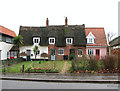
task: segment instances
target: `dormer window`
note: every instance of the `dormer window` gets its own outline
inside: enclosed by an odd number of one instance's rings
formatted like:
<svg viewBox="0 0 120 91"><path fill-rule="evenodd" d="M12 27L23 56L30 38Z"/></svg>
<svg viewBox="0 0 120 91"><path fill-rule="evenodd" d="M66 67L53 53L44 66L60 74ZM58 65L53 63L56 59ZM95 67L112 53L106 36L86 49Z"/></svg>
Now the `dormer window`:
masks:
<svg viewBox="0 0 120 91"><path fill-rule="evenodd" d="M73 39L71 38L66 38L66 44L72 44L73 43Z"/></svg>
<svg viewBox="0 0 120 91"><path fill-rule="evenodd" d="M39 44L40 42L40 38L38 37L34 37L33 40L34 45L35 44Z"/></svg>
<svg viewBox="0 0 120 91"><path fill-rule="evenodd" d="M89 38L89 43L93 43L94 38L93 40L93 38Z"/></svg>
<svg viewBox="0 0 120 91"><path fill-rule="evenodd" d="M49 44L55 44L55 38L49 38Z"/></svg>
<svg viewBox="0 0 120 91"><path fill-rule="evenodd" d="M94 44L95 36L90 32L86 38L87 38L87 44Z"/></svg>

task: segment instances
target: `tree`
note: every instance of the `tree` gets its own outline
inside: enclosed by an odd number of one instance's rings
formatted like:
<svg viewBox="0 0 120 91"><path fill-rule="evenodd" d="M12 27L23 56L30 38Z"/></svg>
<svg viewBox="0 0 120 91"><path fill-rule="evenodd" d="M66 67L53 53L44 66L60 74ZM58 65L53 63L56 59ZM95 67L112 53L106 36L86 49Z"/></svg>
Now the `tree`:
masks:
<svg viewBox="0 0 120 91"><path fill-rule="evenodd" d="M18 47L17 53L17 57L19 57L19 48L23 43L23 39L21 35L19 35L13 38L13 44L17 47Z"/></svg>
<svg viewBox="0 0 120 91"><path fill-rule="evenodd" d="M110 32L108 32L107 35L107 39L109 52L109 55L111 55L111 49L110 44L109 44L111 40L115 35L114 33Z"/></svg>
<svg viewBox="0 0 120 91"><path fill-rule="evenodd" d="M113 37L116 35L114 33L110 32L108 32L107 35L108 45L111 40L112 38Z"/></svg>
<svg viewBox="0 0 120 91"><path fill-rule="evenodd" d="M35 55L35 59L36 61L36 57L39 50L38 51L38 46L35 46L33 50Z"/></svg>
<svg viewBox="0 0 120 91"><path fill-rule="evenodd" d="M44 61L45 61L45 57L48 57L48 54L47 53L43 53L42 52L41 57L44 57Z"/></svg>

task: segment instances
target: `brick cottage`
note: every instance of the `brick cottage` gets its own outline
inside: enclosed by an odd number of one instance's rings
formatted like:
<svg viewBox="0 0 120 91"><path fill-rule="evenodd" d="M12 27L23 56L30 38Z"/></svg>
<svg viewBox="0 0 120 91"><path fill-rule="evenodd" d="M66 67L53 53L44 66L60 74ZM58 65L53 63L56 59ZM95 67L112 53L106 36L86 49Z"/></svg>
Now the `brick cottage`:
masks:
<svg viewBox="0 0 120 91"><path fill-rule="evenodd" d="M44 59L49 60L69 60L69 58L71 55L75 55L79 57L86 55L86 51L89 49L86 50L86 45L88 46L87 38L86 32L88 35L88 33L85 28L85 24L81 25L68 25L68 20L66 16L65 21L65 25L59 25L51 26L50 27L48 17L46 20L46 26L44 27L32 27L20 26L20 30L19 33L23 38L23 45L19 48L20 54L26 54L26 55L22 55L23 58L28 58L29 56L29 59L35 59L35 54L34 56L33 48L37 45L39 50L37 54L37 60L43 59L44 58L40 55L43 53L49 54L47 55L49 56ZM95 36L92 37L96 40L94 41L98 41L96 37L97 37L96 34L94 35L94 32L95 31L92 32L93 34L91 34ZM99 42L94 42L94 44L97 43ZM102 41L107 41L105 40L104 40ZM103 37L105 36L104 34ZM93 45L92 47L94 47ZM27 57L25 56L27 55Z"/></svg>

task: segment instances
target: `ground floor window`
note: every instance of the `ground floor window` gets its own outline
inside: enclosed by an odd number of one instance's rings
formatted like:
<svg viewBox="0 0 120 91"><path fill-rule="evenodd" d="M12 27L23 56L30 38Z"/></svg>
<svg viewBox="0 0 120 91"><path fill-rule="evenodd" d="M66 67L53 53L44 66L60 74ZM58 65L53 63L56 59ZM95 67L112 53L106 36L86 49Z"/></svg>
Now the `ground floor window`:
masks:
<svg viewBox="0 0 120 91"><path fill-rule="evenodd" d="M94 50L92 49L88 49L88 55L93 55L94 54Z"/></svg>
<svg viewBox="0 0 120 91"><path fill-rule="evenodd" d="M37 55L41 54L40 53L40 50L38 50Z"/></svg>
<svg viewBox="0 0 120 91"><path fill-rule="evenodd" d="M58 55L64 55L64 49L58 49Z"/></svg>
<svg viewBox="0 0 120 91"><path fill-rule="evenodd" d="M15 56L17 56L17 52L15 50L14 55Z"/></svg>
<svg viewBox="0 0 120 91"><path fill-rule="evenodd" d="M30 56L31 52L31 50L26 50L27 56Z"/></svg>
<svg viewBox="0 0 120 91"><path fill-rule="evenodd" d="M83 50L82 49L78 49L78 57L82 57L83 53Z"/></svg>
<svg viewBox="0 0 120 91"><path fill-rule="evenodd" d="M7 52L7 58L9 58L9 52Z"/></svg>

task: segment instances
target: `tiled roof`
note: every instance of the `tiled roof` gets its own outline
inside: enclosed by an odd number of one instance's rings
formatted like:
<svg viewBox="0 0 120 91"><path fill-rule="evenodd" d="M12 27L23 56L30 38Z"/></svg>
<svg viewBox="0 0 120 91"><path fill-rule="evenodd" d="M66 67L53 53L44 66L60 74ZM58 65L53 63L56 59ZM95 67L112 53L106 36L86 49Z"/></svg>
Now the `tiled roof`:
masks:
<svg viewBox="0 0 120 91"><path fill-rule="evenodd" d="M0 33L8 35L13 37L17 37L16 36L15 32L2 26L0 24Z"/></svg>
<svg viewBox="0 0 120 91"><path fill-rule="evenodd" d="M87 46L107 46L107 42L105 33L104 28L85 28L86 37L90 32L95 36L95 44L87 44Z"/></svg>
<svg viewBox="0 0 120 91"><path fill-rule="evenodd" d="M117 37L113 39L113 40L109 42L110 46L115 46L120 45L120 36Z"/></svg>

